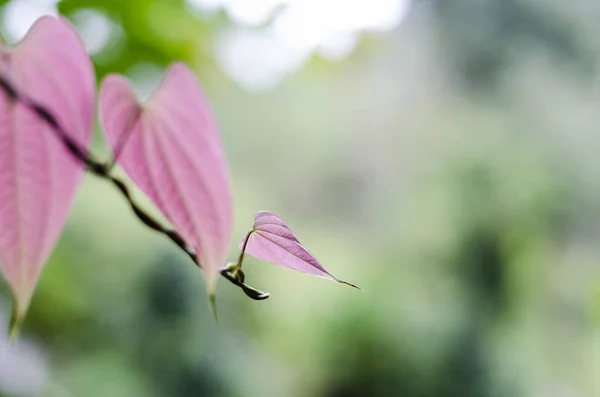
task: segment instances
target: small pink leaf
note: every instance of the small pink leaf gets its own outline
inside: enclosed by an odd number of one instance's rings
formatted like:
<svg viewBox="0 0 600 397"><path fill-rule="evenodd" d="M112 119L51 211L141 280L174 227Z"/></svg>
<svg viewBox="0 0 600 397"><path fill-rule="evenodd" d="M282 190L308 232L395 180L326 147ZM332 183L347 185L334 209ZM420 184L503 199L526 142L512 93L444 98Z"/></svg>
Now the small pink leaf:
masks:
<svg viewBox="0 0 600 397"><path fill-rule="evenodd" d="M11 101L6 95L0 94L0 267L14 295L15 311L12 316L18 323L23 319L44 264L60 236L81 175L84 169L78 161L70 154L45 121L20 102ZM9 78L19 92L31 98L49 110L74 141L87 148L91 140L95 89L95 79L92 65L77 34L65 19L51 17L41 17L31 28L24 39L12 50L1 49L0 73Z"/></svg>
<svg viewBox="0 0 600 397"><path fill-rule="evenodd" d="M245 252L259 259L278 265L315 276L329 279L358 288L354 285L339 279L333 275L322 266L312 253L301 244L284 221L277 215L272 212L266 211L260 211L255 214L255 221L251 232L248 237ZM243 249L244 240L239 245Z"/></svg>
<svg viewBox="0 0 600 397"><path fill-rule="evenodd" d="M227 255L232 223L232 204L226 160L217 127L208 103L195 76L185 65L178 63L169 68L161 84L144 106L139 105L131 85L123 76L109 75L102 84L100 96L101 121L109 141L116 151L122 148L118 161L132 180L145 192L170 221L188 244L195 249L199 261L205 270L209 294L214 293L214 284Z"/></svg>

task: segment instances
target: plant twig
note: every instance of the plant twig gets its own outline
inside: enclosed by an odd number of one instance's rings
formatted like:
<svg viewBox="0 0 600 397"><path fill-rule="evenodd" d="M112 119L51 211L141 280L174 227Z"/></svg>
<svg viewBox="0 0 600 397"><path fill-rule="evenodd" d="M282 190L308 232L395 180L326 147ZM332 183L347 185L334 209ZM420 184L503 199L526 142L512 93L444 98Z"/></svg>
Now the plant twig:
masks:
<svg viewBox="0 0 600 397"><path fill-rule="evenodd" d="M122 151L127 139L120 139L115 150L115 157L112 161L105 163L96 160L89 151L73 140L50 111L44 106L18 90L6 76L0 74L0 88L11 101L20 103L32 111L49 126L56 136L73 156L84 165L87 170L98 177L112 183L122 194L139 220L149 228L166 236L191 258L197 267L202 267L193 248L174 230L166 227L145 211L134 201L128 187L125 182L112 174L116 158ZM269 294L258 290L244 283L244 280L238 277L226 268L221 271L221 275L233 284L239 287L251 298L255 300L262 300L268 298ZM243 250L241 255L243 259Z"/></svg>

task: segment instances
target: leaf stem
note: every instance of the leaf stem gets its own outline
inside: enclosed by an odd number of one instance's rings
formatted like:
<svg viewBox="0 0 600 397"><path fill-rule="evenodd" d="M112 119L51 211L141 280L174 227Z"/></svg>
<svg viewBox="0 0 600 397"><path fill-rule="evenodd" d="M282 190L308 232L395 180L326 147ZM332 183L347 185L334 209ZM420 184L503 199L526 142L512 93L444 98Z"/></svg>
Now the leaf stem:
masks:
<svg viewBox="0 0 600 397"><path fill-rule="evenodd" d="M141 208L133 199L129 189L125 182L111 173L117 158L122 151L130 134L118 140L113 160L107 163L101 162L93 158L92 154L77 142L72 139L54 116L51 111L28 96L18 91L6 75L0 75L0 88L11 101L19 102L34 113L49 126L55 135L72 155L85 166L86 170L100 178L108 181L114 185L122 194L139 220L149 228L166 236L191 258L197 267L202 267L193 248L174 230L166 227ZM226 279L243 290L247 296L255 300L262 300L268 298L269 294L258 290L246 284L240 280L228 269L223 269L220 274ZM244 251L241 252L239 263L243 258ZM135 117L131 122L135 122Z"/></svg>
<svg viewBox="0 0 600 397"><path fill-rule="evenodd" d="M253 229L246 234L238 260L235 268L236 270L241 269L247 245L248 242L251 235L255 230Z"/></svg>

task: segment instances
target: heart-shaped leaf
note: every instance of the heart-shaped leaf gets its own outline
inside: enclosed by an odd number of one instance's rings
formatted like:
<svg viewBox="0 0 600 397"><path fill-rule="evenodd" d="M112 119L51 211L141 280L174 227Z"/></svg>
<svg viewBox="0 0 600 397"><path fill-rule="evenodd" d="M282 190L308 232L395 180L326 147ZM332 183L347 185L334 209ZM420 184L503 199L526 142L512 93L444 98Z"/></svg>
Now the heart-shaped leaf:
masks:
<svg viewBox="0 0 600 397"><path fill-rule="evenodd" d="M184 64L176 63L169 68L161 84L144 105L140 105L130 83L120 75L109 75L102 84L100 98L101 122L120 164L135 184L143 190L170 221L188 244L196 251L198 261L205 270L208 292L213 297L215 283L226 258L231 233L232 204L226 160L217 127L208 103L194 74Z"/></svg>
<svg viewBox="0 0 600 397"><path fill-rule="evenodd" d="M82 165L68 152L47 123L23 102L14 100L5 95L0 95L0 267L14 295L13 334L24 317L43 267L61 233L83 169ZM91 140L95 89L95 79L92 65L77 34L65 19L42 16L31 28L23 40L13 50L2 48L1 71L22 94L44 106L64 128L72 140L87 149Z"/></svg>
<svg viewBox="0 0 600 397"><path fill-rule="evenodd" d="M358 288L357 286L337 278L324 268L312 253L302 245L287 225L279 216L272 212L266 211L260 211L255 214L255 219L253 227L247 238L240 243L240 248L249 254L259 259L278 265L315 276L329 279Z"/></svg>

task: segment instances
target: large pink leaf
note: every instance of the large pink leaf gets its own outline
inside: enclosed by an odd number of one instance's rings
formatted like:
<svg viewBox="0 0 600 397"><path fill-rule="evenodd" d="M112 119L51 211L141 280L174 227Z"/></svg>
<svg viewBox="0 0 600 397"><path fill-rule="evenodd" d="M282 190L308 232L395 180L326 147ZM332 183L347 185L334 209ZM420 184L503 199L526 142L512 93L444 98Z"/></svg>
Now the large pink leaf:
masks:
<svg viewBox="0 0 600 397"><path fill-rule="evenodd" d="M0 94L0 267L12 290L15 300L15 315L18 322L24 317L42 269L60 235L83 170L81 164L71 156L47 124L22 103L11 101L5 94ZM3 48L0 73L9 78L19 92L31 98L49 110L71 137L83 147L88 147L91 139L95 89L95 79L92 65L76 33L65 19L50 17L41 17L32 27L23 40L11 51Z"/></svg>
<svg viewBox="0 0 600 397"><path fill-rule="evenodd" d="M275 213L267 211L260 211L255 214L255 220L252 230L247 238L245 252L257 258L278 265L315 276L329 279L356 287L355 285L339 279L326 270L309 250L304 247L292 232L285 222ZM240 244L240 248L244 249L244 240Z"/></svg>
<svg viewBox="0 0 600 397"><path fill-rule="evenodd" d="M131 85L123 76L109 75L102 84L100 96L101 121L112 147L122 148L118 161L130 177L151 199L171 222L184 239L196 250L198 259L205 271L210 295L214 290L214 282L225 261L231 233L232 207L227 165L217 127L208 103L195 76L185 65L177 63L169 68L163 81L144 106L139 104Z"/></svg>

